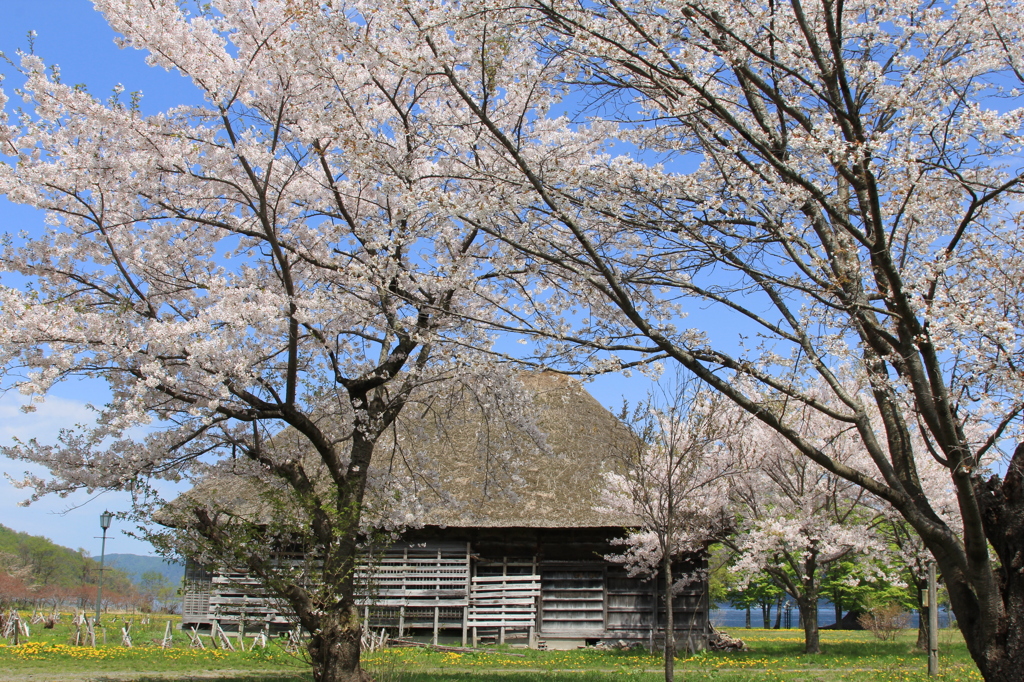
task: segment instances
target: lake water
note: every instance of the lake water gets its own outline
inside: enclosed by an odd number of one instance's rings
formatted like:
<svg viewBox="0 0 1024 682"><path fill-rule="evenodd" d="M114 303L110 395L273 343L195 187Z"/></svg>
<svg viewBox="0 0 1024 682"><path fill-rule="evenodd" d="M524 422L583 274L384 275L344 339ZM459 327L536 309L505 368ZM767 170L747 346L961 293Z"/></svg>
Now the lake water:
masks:
<svg viewBox="0 0 1024 682"><path fill-rule="evenodd" d="M746 610L734 608L724 603L711 611L711 621L717 627L745 627ZM818 614L819 627L835 624L835 613L833 605L829 602L823 601L819 603ZM950 627L953 621L949 610L941 607L939 613L939 624L940 628ZM763 619L761 609L757 607L751 609L751 626L757 628L763 627ZM792 629L799 629L798 611L794 603L789 611L788 626ZM908 627L917 628L919 615L916 611L912 611ZM787 629L787 611L784 604L781 628ZM771 613L771 624L774 628L777 613L773 606Z"/></svg>

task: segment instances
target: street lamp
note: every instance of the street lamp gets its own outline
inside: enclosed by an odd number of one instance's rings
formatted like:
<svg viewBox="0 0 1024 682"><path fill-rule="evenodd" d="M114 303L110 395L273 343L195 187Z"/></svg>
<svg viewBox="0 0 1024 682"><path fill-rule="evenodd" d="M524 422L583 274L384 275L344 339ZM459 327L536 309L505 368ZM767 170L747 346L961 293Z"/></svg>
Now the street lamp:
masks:
<svg viewBox="0 0 1024 682"><path fill-rule="evenodd" d="M109 528L112 520L113 514L108 511L104 511L100 516L100 523L103 533L102 538L100 571L97 591L96 610L95 622L98 624L100 620L103 577L105 554L105 546L106 532Z"/></svg>

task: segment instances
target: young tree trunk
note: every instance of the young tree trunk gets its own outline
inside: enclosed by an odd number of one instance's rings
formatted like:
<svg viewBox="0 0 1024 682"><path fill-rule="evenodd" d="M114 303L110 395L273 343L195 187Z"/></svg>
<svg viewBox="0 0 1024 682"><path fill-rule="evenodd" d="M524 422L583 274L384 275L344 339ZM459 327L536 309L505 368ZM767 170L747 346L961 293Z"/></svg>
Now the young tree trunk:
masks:
<svg viewBox="0 0 1024 682"><path fill-rule="evenodd" d="M745 619L745 629L751 629L751 608L749 604L746 607L745 614L746 618Z"/></svg>
<svg viewBox="0 0 1024 682"><path fill-rule="evenodd" d="M666 621L664 643L664 669L666 682L674 682L675 635L674 628L674 609L672 589L673 584L672 563L670 552L666 550L663 553L663 572L665 579L665 589L664 596L666 608Z"/></svg>
<svg viewBox="0 0 1024 682"><path fill-rule="evenodd" d="M783 598L780 596L777 601L776 608L776 621L774 627L775 630L781 629L782 607ZM769 607L769 613L770 611L770 605Z"/></svg>
<svg viewBox="0 0 1024 682"><path fill-rule="evenodd" d="M834 596L833 603L835 618L835 622L837 625L841 622L843 613L842 602L838 596Z"/></svg>
<svg viewBox="0 0 1024 682"><path fill-rule="evenodd" d="M924 599L924 589L919 583L916 588L919 618L917 641L915 647L919 651L927 651L928 647L928 622L929 614L928 607L923 605Z"/></svg>
<svg viewBox="0 0 1024 682"><path fill-rule="evenodd" d="M762 609L763 625L764 629L771 629L771 612L772 606L770 602L762 603Z"/></svg>

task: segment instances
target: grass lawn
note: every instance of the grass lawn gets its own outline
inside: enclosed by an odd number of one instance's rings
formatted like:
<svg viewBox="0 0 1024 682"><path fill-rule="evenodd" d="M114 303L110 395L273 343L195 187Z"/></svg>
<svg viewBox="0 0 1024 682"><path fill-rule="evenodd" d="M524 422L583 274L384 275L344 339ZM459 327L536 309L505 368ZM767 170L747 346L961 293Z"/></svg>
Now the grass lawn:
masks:
<svg viewBox="0 0 1024 682"><path fill-rule="evenodd" d="M75 629L70 623L70 617L65 616L53 629L48 630L39 625L30 625L31 636L17 646L11 646L8 640L0 640L0 679L52 680L98 679L138 673L138 679L153 677L207 676L224 671L236 671L250 674L291 673L297 678L308 669L303 661L287 653L275 642L265 650L238 652L212 648L209 637L202 637L207 649L191 649L187 636L175 628L180 621L179 617L153 616L149 624L141 625L137 616L131 629L133 648L120 646L122 619L106 618L106 646L97 632L98 647L75 646L70 643ZM173 647L163 650L160 646L168 619L172 621Z"/></svg>
<svg viewBox="0 0 1024 682"><path fill-rule="evenodd" d="M813 682L854 681L889 681L940 680L944 682L981 681L958 632L944 630L940 636L940 677L931 679L926 675L927 659L925 654L913 651L917 631L906 631L894 642L881 642L866 632L822 632L822 654L811 656L802 653L802 631L787 631L730 629L729 634L743 638L751 649L746 652L707 652L678 659L676 678L688 682L715 681L728 682L785 680ZM514 650L526 654L523 658L494 654L464 654L432 652L422 649L391 649L364 656L366 668L376 672L380 681L437 682L441 680L524 682L539 680L563 682L608 682L621 679L652 681L663 679L660 655L643 652L580 650L543 652Z"/></svg>
<svg viewBox="0 0 1024 682"><path fill-rule="evenodd" d="M121 647L117 627L108 629L108 645L95 648L68 645L71 629L67 618L52 631L33 625L30 639L17 647L0 643L0 679L27 682L69 682L73 680L131 680L139 682L173 679L298 682L312 679L303 660L284 651L278 641L265 650L234 652L211 648L206 636L207 650L189 649L187 636L176 631L173 649L158 648L167 618L154 617L148 626L133 626L134 648ZM707 652L679 659L676 679L691 682L793 681L816 682L918 681L964 682L981 680L957 631L943 631L940 635L940 678L926 677L926 655L912 650L917 632L906 631L894 642L882 642L863 632L822 632L822 655L802 655L802 632L732 629L728 632L747 641L750 652ZM660 656L639 650L625 652L596 650L536 651L488 646L488 653L444 653L415 648L396 648L364 655L364 664L379 682L482 682L492 680L504 682L609 682L628 679L649 682L662 679Z"/></svg>

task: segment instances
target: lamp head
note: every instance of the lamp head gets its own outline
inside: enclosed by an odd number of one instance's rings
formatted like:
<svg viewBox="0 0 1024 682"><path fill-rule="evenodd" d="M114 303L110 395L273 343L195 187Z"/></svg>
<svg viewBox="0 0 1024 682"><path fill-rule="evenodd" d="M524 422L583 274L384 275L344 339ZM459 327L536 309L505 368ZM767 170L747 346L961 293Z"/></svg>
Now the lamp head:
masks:
<svg viewBox="0 0 1024 682"><path fill-rule="evenodd" d="M104 511L100 516L100 524L102 529L106 530L110 527L113 514L108 511Z"/></svg>

